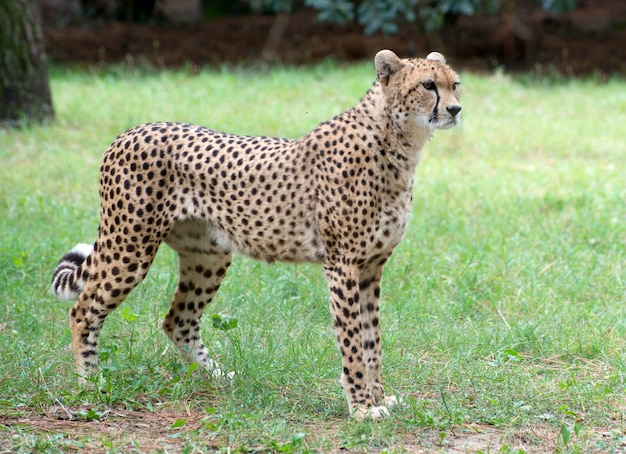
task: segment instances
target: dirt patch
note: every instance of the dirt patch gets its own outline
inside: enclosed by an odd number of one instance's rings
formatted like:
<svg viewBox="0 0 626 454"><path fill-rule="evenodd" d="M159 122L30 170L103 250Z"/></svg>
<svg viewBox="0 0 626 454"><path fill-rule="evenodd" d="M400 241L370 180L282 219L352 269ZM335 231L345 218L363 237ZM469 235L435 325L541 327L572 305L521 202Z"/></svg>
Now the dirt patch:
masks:
<svg viewBox="0 0 626 454"><path fill-rule="evenodd" d="M19 428L21 432L30 432L47 435L49 439L54 439L56 434L64 434L63 440L58 439L60 449L64 452L83 452L87 450L93 453L109 452L112 447L123 452L139 448L141 452L180 452L188 442L189 436L180 436L181 432L188 434L200 431L211 424L210 418L192 413L172 413L164 411L151 412L112 410L101 416L100 420L83 421L67 419L63 411L53 409L42 414L16 418L0 417L0 425L7 429L7 435ZM555 435L550 435L545 428L534 429L531 435L518 433L514 435L490 426L474 424L443 431L434 431L427 429L406 435L405 443L401 443L409 452L420 453L434 453L438 452L459 453L483 451L497 451L505 445L513 449L522 449L526 452L544 452L550 450L549 446L554 446ZM207 440L201 447L217 450L228 445L228 440L212 439L208 429L203 438ZM311 431L308 437L322 435L332 438L332 434L326 432L335 425L331 423ZM338 445L334 448L334 452L351 453L350 449ZM264 452L271 452L268 446L249 447ZM15 446L7 438L2 446ZM9 452L0 448L0 453ZM0 433L0 441L4 434Z"/></svg>
<svg viewBox="0 0 626 454"><path fill-rule="evenodd" d="M84 420L89 415L87 410L81 415L79 410L70 417L66 409L62 410L55 408L46 412L18 418L0 417L0 425L8 429L6 434L0 433L0 438L19 432L44 434L54 441L55 435L64 434L63 439L56 439L57 448L64 452L84 452L99 453L110 452L112 447L125 452L139 448L141 452L180 452L187 442L184 438L177 436L182 427L186 431L195 431L201 427L202 416L197 414L173 413L163 411L151 413L134 411L112 410L100 415L100 420ZM10 447L15 445L13 441L6 439L1 444L10 450L4 451L0 446L0 453L12 452ZM181 427L174 427L179 420ZM210 448L210 443L204 446ZM83 420L76 420L77 416Z"/></svg>
<svg viewBox="0 0 626 454"><path fill-rule="evenodd" d="M47 52L54 62L92 65L101 63L142 62L159 67L176 67L184 64L199 65L247 64L280 62L298 65L318 62L329 57L348 62L369 59L381 48L389 48L404 56L422 56L434 49L442 51L457 68L486 71L501 67L514 71L556 72L567 75L582 75L597 73L601 75L626 74L626 3L622 0L579 0L577 9L567 14L553 15L533 6L522 8L514 15L459 17L454 26L447 26L435 33L424 33L414 25L403 26L395 36L363 36L361 28L353 24L337 25L317 22L314 11L303 10L291 16L245 16L221 19L201 24L142 25L117 22L81 23L58 25L54 11L48 11L45 32Z"/></svg>
<svg viewBox="0 0 626 454"><path fill-rule="evenodd" d="M162 409L151 412L112 409L99 413L95 420L87 408L70 410L64 407L54 407L43 411L35 409L23 409L20 416L0 416L0 454L12 452L12 448L28 446L23 444L29 433L46 439L63 453L79 452L104 453L113 450L121 452L180 452L190 446L207 450L217 450L229 446L228 434L219 432L219 417L191 411L170 411ZM559 430L545 424L519 428L498 428L484 424L468 424L443 430L425 428L399 434L396 446L408 452L427 454L441 453L500 452L548 453L556 451L559 441ZM576 436L570 441L586 453L601 453L610 448L620 451L626 447L623 434L601 428L586 429L582 437ZM354 448L342 446L333 430L339 421L326 421L307 431L304 440L311 443L316 436L335 441L329 452L342 453L363 452L364 447ZM278 440L256 446L246 445L244 449L256 452L290 452ZM260 440L269 439L267 434L257 434Z"/></svg>

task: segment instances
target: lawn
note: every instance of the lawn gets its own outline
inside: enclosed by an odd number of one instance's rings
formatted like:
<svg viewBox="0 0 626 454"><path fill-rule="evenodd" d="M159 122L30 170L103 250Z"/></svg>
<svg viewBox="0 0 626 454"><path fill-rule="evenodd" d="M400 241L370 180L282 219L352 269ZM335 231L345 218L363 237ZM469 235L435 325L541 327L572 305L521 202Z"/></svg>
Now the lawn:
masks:
<svg viewBox="0 0 626 454"><path fill-rule="evenodd" d="M0 452L231 452L381 452L564 452L623 451L626 447L626 157L626 80L577 80L462 74L463 125L455 130L439 131L427 146L416 174L412 220L408 232L385 269L382 294L383 381L388 394L396 393L402 403L386 421L349 421L339 381L340 365L321 266L266 264L237 256L203 324L203 335L213 356L237 374L232 381L216 382L183 362L159 326L177 282L176 255L164 245L146 279L107 320L101 338L101 383L77 387L67 316L71 303L57 301L49 292L49 280L58 258L77 242L93 242L98 224L98 170L101 156L117 134L139 123L162 120L191 122L234 133L297 137L356 103L375 79L372 64L345 66L327 63L305 69L164 71L115 67L92 70L52 68L51 81L57 120L46 126L0 131Z"/></svg>

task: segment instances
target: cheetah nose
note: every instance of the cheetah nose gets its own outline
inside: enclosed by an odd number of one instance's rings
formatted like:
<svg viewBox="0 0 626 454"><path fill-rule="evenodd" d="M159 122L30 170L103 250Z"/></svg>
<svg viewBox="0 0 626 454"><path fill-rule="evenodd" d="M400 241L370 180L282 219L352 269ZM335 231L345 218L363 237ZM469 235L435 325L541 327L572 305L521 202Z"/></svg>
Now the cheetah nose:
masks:
<svg viewBox="0 0 626 454"><path fill-rule="evenodd" d="M450 114L453 118L454 117L461 111L462 107L458 105L453 105L455 106L448 106L446 109Z"/></svg>

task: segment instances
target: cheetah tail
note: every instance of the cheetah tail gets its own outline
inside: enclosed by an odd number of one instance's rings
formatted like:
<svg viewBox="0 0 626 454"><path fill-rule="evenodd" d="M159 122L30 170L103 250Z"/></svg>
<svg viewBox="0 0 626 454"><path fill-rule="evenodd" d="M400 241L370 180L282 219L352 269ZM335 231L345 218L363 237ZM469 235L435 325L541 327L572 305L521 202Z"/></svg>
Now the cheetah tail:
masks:
<svg viewBox="0 0 626 454"><path fill-rule="evenodd" d="M79 243L61 258L56 267L52 277L52 291L59 299L66 300L75 300L84 286L84 281L82 274L81 266L93 249L92 245Z"/></svg>

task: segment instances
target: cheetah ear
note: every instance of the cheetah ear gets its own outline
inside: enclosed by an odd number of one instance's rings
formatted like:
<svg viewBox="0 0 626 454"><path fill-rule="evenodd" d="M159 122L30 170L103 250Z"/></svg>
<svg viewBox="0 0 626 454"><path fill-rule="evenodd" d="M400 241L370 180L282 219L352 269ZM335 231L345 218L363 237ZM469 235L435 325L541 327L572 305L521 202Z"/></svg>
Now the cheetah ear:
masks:
<svg viewBox="0 0 626 454"><path fill-rule="evenodd" d="M377 75L377 79L384 87L388 84L390 77L404 66L404 64L400 58L393 52L389 50L381 50L376 55L374 61Z"/></svg>
<svg viewBox="0 0 626 454"><path fill-rule="evenodd" d="M426 58L427 60L434 61L445 64L446 62L445 58L444 57L441 53L437 52L430 52Z"/></svg>

